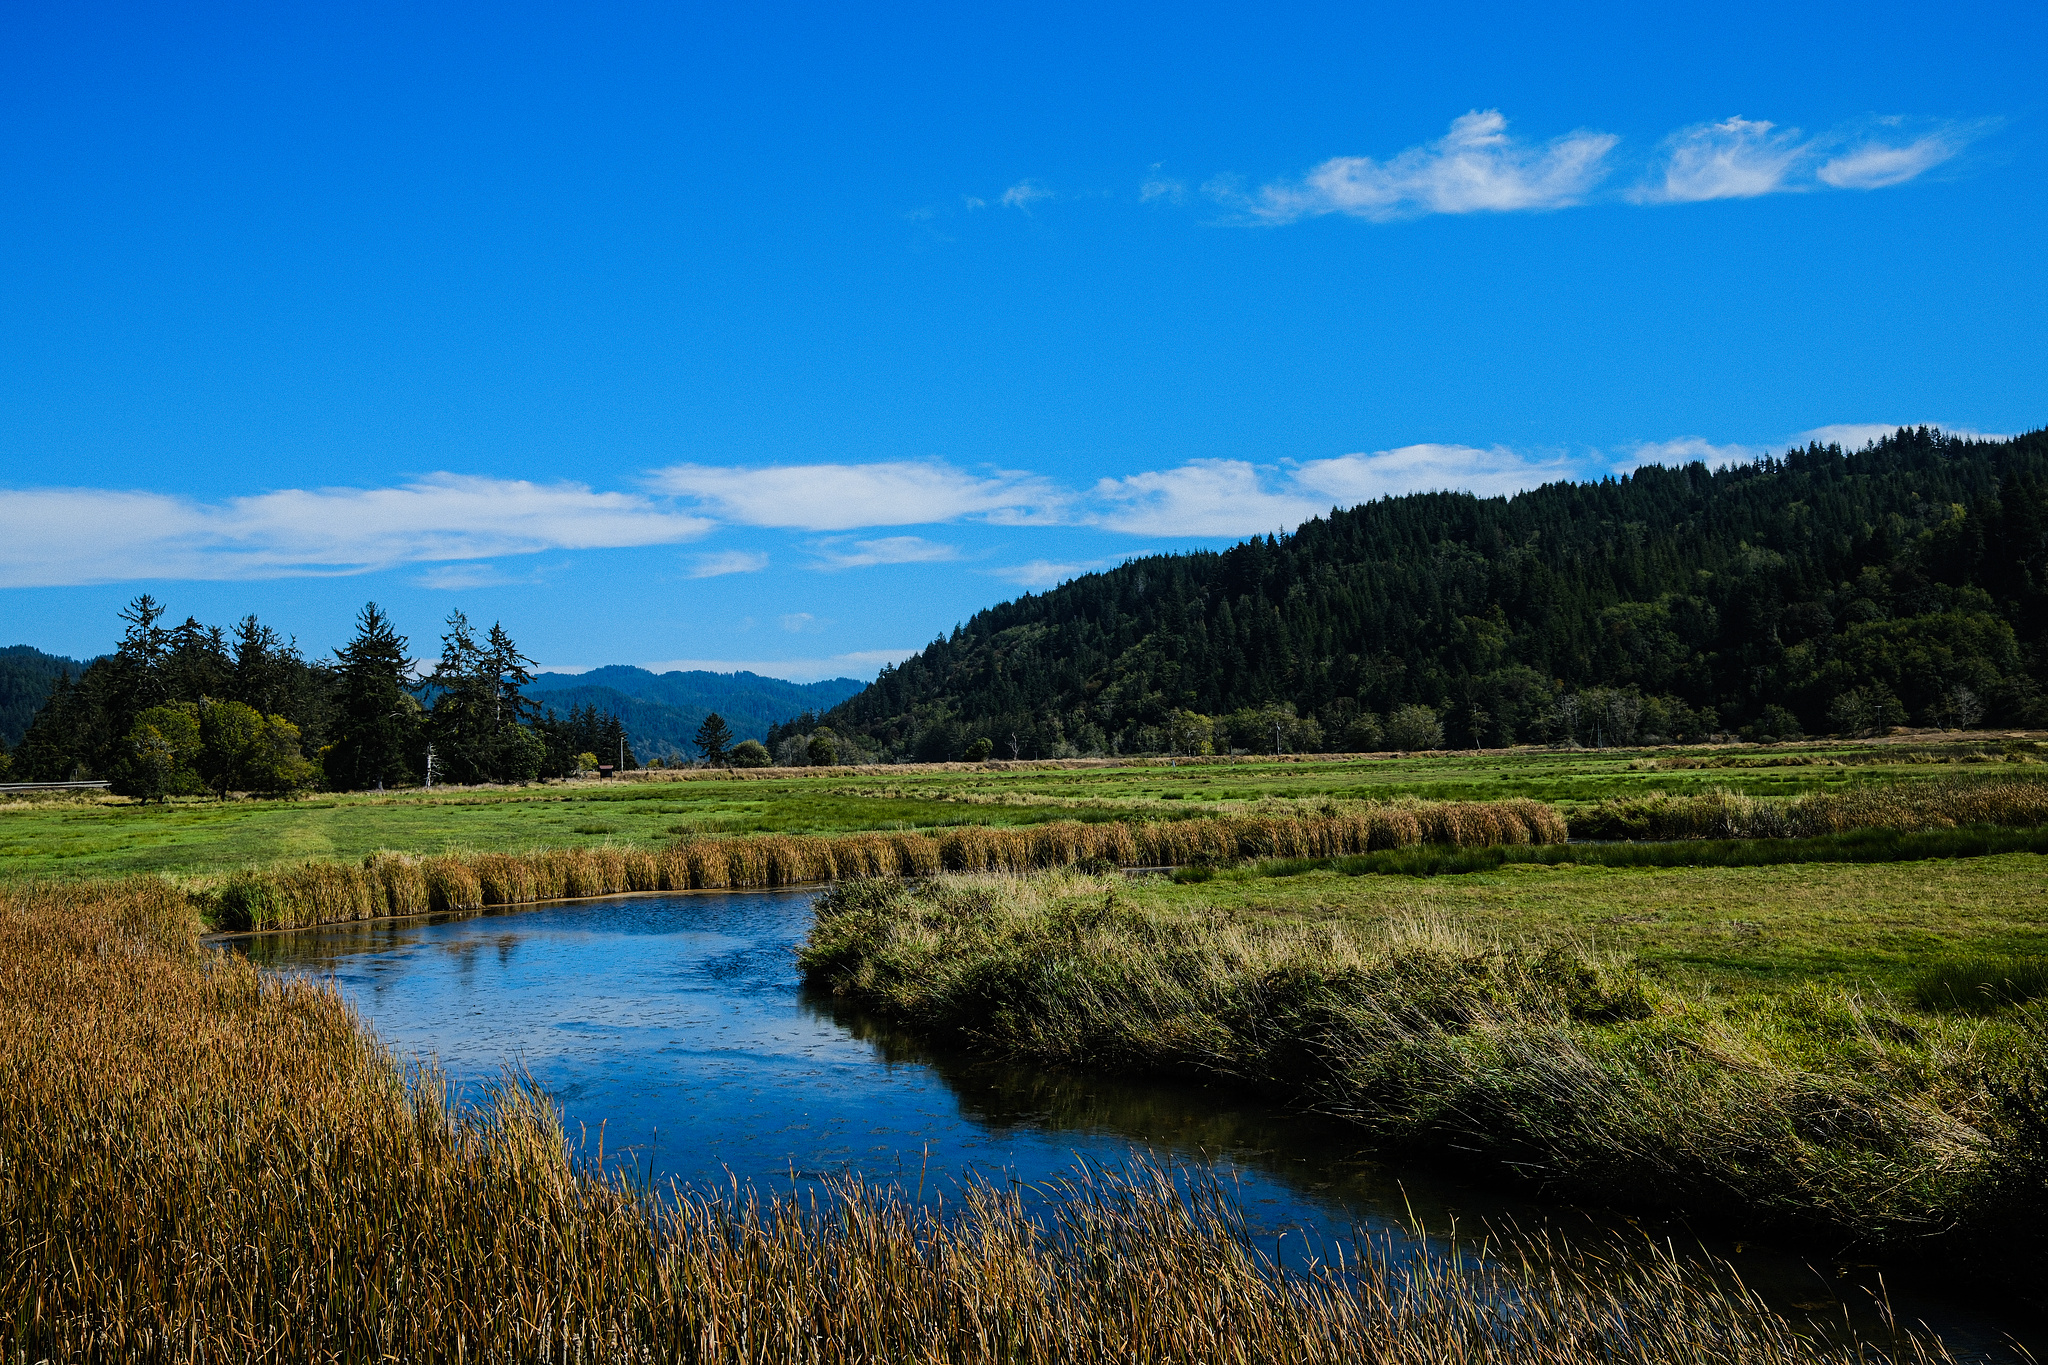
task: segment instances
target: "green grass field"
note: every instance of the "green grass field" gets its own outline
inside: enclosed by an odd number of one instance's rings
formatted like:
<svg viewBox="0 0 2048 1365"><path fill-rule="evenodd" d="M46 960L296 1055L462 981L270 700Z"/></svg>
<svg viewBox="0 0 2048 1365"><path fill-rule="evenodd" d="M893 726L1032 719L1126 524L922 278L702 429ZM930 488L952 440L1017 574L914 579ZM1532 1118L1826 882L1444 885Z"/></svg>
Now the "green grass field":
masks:
<svg viewBox="0 0 2048 1365"><path fill-rule="evenodd" d="M1702 992L1780 991L1818 980L1905 999L1923 974L1946 959L2048 958L2048 855L2018 853L1987 857L1863 864L1813 863L1755 867L1629 867L1512 865L1456 877L1345 876L1328 869L1275 880L1249 869L1184 886L1160 877L1134 879L1125 894L1142 906L1175 911L1210 910L1339 923L1369 934L1390 923L1437 919L1485 941L1565 945L1592 953L1629 955L1653 976Z"/></svg>
<svg viewBox="0 0 2048 1365"><path fill-rule="evenodd" d="M93 877L142 872L200 874L309 858L357 859L381 848L420 853L618 844L650 848L686 832L823 834L876 829L931 829L970 823L1013 826L1058 819L1105 820L1239 812L1286 812L1328 801L1414 797L1442 800L1530 797L1572 808L1620 794L1685 793L1727 788L1758 796L1789 796L1866 782L1933 777L2015 764L2033 768L2044 755L2034 742L1988 741L1934 745L1846 743L1724 750L1546 751L1302 761L1239 760L1095 767L827 769L762 777L697 772L640 775L618 782L320 796L292 801L182 801L147 807L118 799L28 798L0 804L0 879Z"/></svg>

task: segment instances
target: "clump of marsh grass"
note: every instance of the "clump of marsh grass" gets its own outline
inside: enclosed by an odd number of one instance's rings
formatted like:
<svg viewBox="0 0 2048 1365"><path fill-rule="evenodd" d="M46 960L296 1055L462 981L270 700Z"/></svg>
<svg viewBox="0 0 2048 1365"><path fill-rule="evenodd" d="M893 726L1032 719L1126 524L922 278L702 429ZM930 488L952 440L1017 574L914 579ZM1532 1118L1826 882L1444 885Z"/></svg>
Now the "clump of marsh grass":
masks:
<svg viewBox="0 0 2048 1365"><path fill-rule="evenodd" d="M1463 1151L1529 1179L1632 1208L1674 1210L1730 1225L1788 1227L1890 1248L1960 1247L2002 1207L2048 1211L2048 1185L2026 1174L2016 1136L2025 1126L1997 1102L1998 1077L2048 1056L2048 1038L2019 1043L1996 1071L1974 1031L1933 1020L1916 1029L1863 1002L1824 987L1741 1011L1718 1010L1645 982L1628 963L1567 948L1477 944L1441 924L1390 926L1371 936L1334 925L1194 908L1145 909L1086 879L1043 874L1023 881L988 877L842 885L824 896L801 960L810 981L926 1033L1053 1064L1228 1078L1279 1091L1348 1120L1382 1147Z"/></svg>
<svg viewBox="0 0 2048 1365"><path fill-rule="evenodd" d="M1836 792L1816 792L1786 800L1756 797L1725 790L1689 795L1656 794L1612 798L1570 819L1572 837L1615 840L1778 839L1821 836L1871 828L1913 833L1976 826L2029 829L2048 825L2048 780L2001 776L1982 780L1951 779L1873 784Z"/></svg>
<svg viewBox="0 0 2048 1365"><path fill-rule="evenodd" d="M1341 814L1305 818L1244 816L1143 823L1061 821L1020 828L960 826L937 833L873 832L824 837L777 834L725 837L689 836L658 852L607 845L513 853L451 854L424 858L382 850L357 865L321 862L239 871L201 895L204 911L225 930L282 929L376 917L452 911L642 891L772 888L865 877L922 877L944 872L1019 872L1076 865L1203 866L1266 857L1335 857L1425 844L1466 847L1560 844L1566 836L1565 820L1551 807L1525 799L1493 802L1394 802Z"/></svg>
<svg viewBox="0 0 2048 1365"><path fill-rule="evenodd" d="M1911 990L1915 1002L1929 1009L1989 1014L2000 1009L2048 997L2048 959L2029 957L1973 956L1942 961L1920 972Z"/></svg>
<svg viewBox="0 0 2048 1365"><path fill-rule="evenodd" d="M507 1082L480 1109L451 1109L432 1076L409 1078L328 987L266 977L241 958L199 951L189 901L160 882L0 891L0 1349L8 1360L237 1361L690 1361L816 1365L945 1360L974 1365L1113 1362L1639 1362L1643 1365L1845 1365L1885 1358L1948 1361L1939 1345L1906 1334L1883 1346L1817 1340L1709 1271L1653 1252L1618 1268L1543 1244L1507 1243L1476 1267L1468 1256L1398 1263L1380 1247L1308 1272L1282 1269L1260 1251L1229 1201L1212 1188L1188 1193L1160 1170L1083 1174L1030 1213L1014 1191L972 1186L947 1217L891 1189L844 1182L808 1199L698 1190L649 1191L570 1159L555 1112L531 1088Z"/></svg>

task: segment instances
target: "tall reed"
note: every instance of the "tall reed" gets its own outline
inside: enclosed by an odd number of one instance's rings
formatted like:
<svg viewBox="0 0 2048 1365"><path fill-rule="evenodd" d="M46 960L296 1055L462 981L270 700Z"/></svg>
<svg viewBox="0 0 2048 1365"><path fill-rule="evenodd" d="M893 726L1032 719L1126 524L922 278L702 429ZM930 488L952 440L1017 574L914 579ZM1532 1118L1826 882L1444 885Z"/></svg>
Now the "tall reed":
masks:
<svg viewBox="0 0 2048 1365"><path fill-rule="evenodd" d="M1333 857L1434 843L1465 847L1561 843L1567 834L1564 821L1552 807L1529 800L1454 803L1404 802L1370 805L1355 813L1305 818L1242 816L1145 823L1056 822L1025 827L960 826L931 834L876 832L819 837L780 834L692 838L659 853L613 846L422 857L380 851L359 866L313 863L236 873L202 898L209 913L225 929L279 929L378 916L450 911L641 891L772 888L875 876L922 877L944 872L1012 872L1096 862L1120 866L1177 866L1263 857Z"/></svg>
<svg viewBox="0 0 2048 1365"><path fill-rule="evenodd" d="M507 1083L480 1109L452 1110L432 1075L407 1077L327 986L265 977L241 958L199 951L188 901L157 882L0 891L0 1352L8 1361L680 1361L846 1365L904 1361L1005 1362L1474 1362L1815 1365L1879 1359L1863 1343L1825 1344L1699 1269L1652 1253L1619 1270L1553 1248L1508 1244L1481 1269L1451 1258L1398 1265L1370 1244L1339 1268L1289 1273L1265 1257L1229 1201L1210 1189L1188 1199L1163 1173L1081 1177L1057 1192L1046 1215L1030 1216L1013 1192L971 1187L947 1219L893 1190L843 1183L806 1200L683 1189L661 1200L571 1159L552 1108L530 1088ZM1893 1349L1902 1360L1948 1361L1938 1345L1903 1336Z"/></svg>

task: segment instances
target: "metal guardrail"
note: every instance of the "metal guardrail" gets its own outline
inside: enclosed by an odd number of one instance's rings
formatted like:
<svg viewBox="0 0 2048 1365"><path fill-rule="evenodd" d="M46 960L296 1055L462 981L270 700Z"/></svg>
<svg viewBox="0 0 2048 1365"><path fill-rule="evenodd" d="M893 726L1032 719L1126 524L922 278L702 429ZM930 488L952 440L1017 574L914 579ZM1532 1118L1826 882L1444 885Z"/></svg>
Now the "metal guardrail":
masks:
<svg viewBox="0 0 2048 1365"><path fill-rule="evenodd" d="M68 790L96 790L109 788L110 784L109 780L91 780L85 781L27 783L0 783L0 793L11 792L59 791Z"/></svg>

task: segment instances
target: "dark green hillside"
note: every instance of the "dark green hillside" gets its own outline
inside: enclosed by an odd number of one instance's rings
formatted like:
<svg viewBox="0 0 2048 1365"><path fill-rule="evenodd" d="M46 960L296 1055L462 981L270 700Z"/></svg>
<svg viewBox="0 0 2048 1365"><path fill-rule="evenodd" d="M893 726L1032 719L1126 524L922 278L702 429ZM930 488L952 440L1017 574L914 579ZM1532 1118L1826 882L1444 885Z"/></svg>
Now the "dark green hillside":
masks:
<svg viewBox="0 0 2048 1365"><path fill-rule="evenodd" d="M1854 453L1817 446L1725 470L1645 468L1628 477L1552 485L1506 499L1430 493L1380 500L1222 551L1148 557L986 610L826 715L825 723L898 754L934 759L975 753L977 739L1025 756L1231 744L1306 748L1376 747L1385 742L1470 744L1559 739L1622 743L1741 729L1753 737L1858 730L1899 723L2048 724L2048 432L1979 443L1920 428Z"/></svg>
<svg viewBox="0 0 2048 1365"><path fill-rule="evenodd" d="M86 668L85 662L45 653L28 645L0 646L0 743L10 748L20 744L34 715L48 699L53 685L59 677L76 677Z"/></svg>

